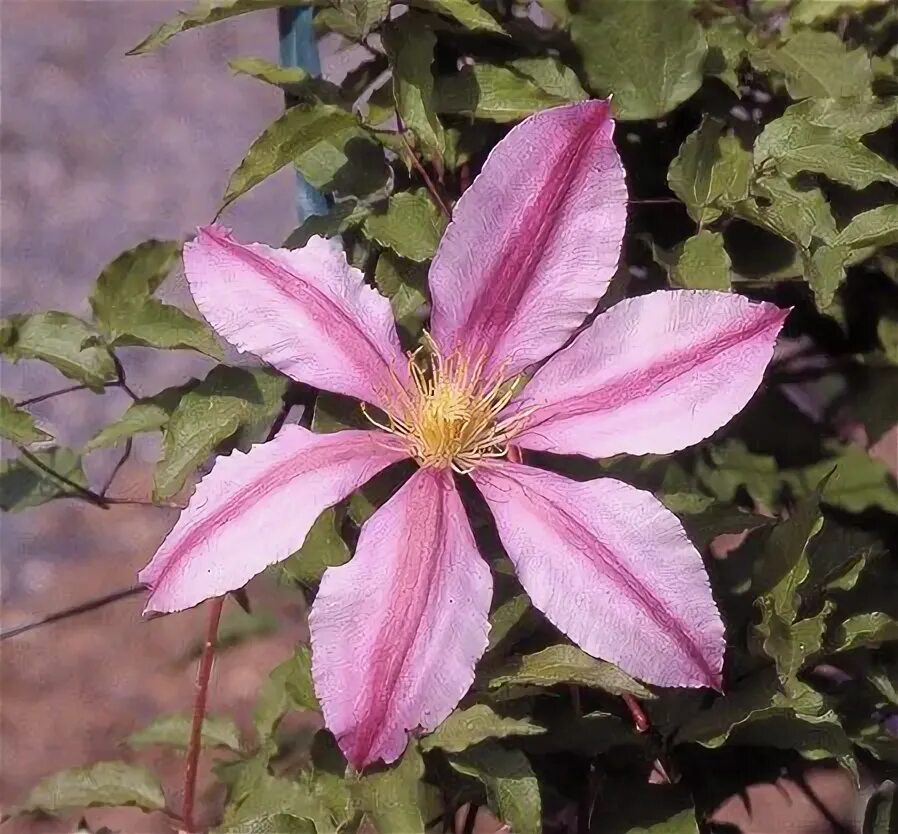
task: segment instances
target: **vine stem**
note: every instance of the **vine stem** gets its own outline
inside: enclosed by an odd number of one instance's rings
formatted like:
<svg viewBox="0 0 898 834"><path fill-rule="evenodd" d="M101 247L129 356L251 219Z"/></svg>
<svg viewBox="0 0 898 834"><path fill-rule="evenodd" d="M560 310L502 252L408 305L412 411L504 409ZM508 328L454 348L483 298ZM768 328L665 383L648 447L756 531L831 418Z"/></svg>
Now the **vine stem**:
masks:
<svg viewBox="0 0 898 834"><path fill-rule="evenodd" d="M421 163L414 150L409 143L406 134L406 130L401 118L397 111L396 115L398 128L398 134L408 153L413 166L421 176L429 192L441 210L447 218L451 219L451 212L442 198L435 184L428 173L426 169Z"/></svg>
<svg viewBox="0 0 898 834"><path fill-rule="evenodd" d="M205 642L199 664L195 686L195 695L190 736L185 765L182 816L184 831L192 834L195 830L193 815L199 755L201 747L202 729L205 716L209 686L213 664L215 647L224 600L224 596L213 599L209 612Z"/></svg>

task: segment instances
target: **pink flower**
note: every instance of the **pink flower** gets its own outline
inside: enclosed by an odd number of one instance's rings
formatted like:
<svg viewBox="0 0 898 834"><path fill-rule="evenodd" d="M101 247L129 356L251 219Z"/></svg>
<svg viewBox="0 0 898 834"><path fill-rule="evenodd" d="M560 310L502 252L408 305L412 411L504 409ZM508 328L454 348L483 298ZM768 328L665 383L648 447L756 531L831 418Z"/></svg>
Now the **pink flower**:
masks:
<svg viewBox="0 0 898 834"><path fill-rule="evenodd" d="M325 573L310 615L314 681L328 727L355 768L401 756L410 730L437 728L467 691L487 641L492 574L480 556L452 472L469 475L491 511L504 547L534 605L584 650L658 686L720 686L724 632L699 555L676 519L654 496L609 478L580 482L505 458L508 447L591 456L673 452L707 437L743 408L759 384L787 312L731 294L693 291L658 292L620 302L567 344L601 297L616 269L626 218L626 188L606 102L594 101L543 111L519 125L494 149L478 178L458 203L429 273L433 313L426 347L407 358L400 349L389 305L331 243L317 237L295 252L239 243L220 227L203 228L184 254L187 278L199 309L223 337L298 381L363 400L373 428L322 435L289 424L270 442L219 459L140 578L151 589L148 611L176 611L240 587L261 570L297 551L317 516L396 461L412 457L420 468L363 526L354 559ZM537 369L521 391L525 370Z"/></svg>

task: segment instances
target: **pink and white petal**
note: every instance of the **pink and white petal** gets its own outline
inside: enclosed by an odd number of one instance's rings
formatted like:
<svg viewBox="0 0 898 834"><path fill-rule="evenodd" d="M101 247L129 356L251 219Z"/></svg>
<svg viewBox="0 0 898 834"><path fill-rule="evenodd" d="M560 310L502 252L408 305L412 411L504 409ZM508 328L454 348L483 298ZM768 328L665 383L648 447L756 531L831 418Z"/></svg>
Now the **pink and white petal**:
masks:
<svg viewBox="0 0 898 834"><path fill-rule="evenodd" d="M612 140L613 128L608 101L590 101L543 110L516 126L492 151L478 177L458 202L431 267L429 280L433 304L431 333L445 355L457 350L470 358L486 358L486 372L503 370L509 377L560 348L598 303L616 269L626 221L627 193L622 165Z"/></svg>
<svg viewBox="0 0 898 834"><path fill-rule="evenodd" d="M618 454L668 453L697 443L725 424L746 405L759 386L774 349L775 342L789 311L768 303L755 302L738 295L708 291L661 291L623 301L603 314L568 346L540 368L504 417L526 408L533 409L513 443L528 449L600 457Z"/></svg>
<svg viewBox="0 0 898 834"><path fill-rule="evenodd" d="M317 517L392 463L409 457L386 433L349 430L321 436L296 425L287 425L271 441L218 459L210 473L200 481L192 498L149 564L139 573L139 580L151 589L145 611L170 612L188 608L208 598L241 588L246 582L269 565L284 559L299 548Z"/></svg>
<svg viewBox="0 0 898 834"><path fill-rule="evenodd" d="M240 350L252 352L292 378L332 392L351 396L385 408L398 392L398 383L407 384L407 362L401 350L389 302L364 282L363 273L348 264L344 253L332 242L316 236L303 248L294 250L276 249L260 244L240 244L223 227L211 226L199 229L197 238L184 247L185 275L198 308L218 333Z"/></svg>
<svg viewBox="0 0 898 834"><path fill-rule="evenodd" d="M449 715L473 682L474 667L486 648L492 585L490 571L479 554L460 498L449 472L422 468L364 524L354 558L348 564L326 570L310 615L314 683L328 729L333 732L348 761L358 770L380 758L388 763L398 758L406 747L409 733L419 727L431 732Z"/></svg>
<svg viewBox="0 0 898 834"><path fill-rule="evenodd" d="M725 635L700 555L691 544L677 518L652 495L610 478L579 483L554 473L519 464L504 462L481 467L471 474L492 512L503 544L525 590L547 618L589 654L612 662L630 674L654 685L720 687Z"/></svg>

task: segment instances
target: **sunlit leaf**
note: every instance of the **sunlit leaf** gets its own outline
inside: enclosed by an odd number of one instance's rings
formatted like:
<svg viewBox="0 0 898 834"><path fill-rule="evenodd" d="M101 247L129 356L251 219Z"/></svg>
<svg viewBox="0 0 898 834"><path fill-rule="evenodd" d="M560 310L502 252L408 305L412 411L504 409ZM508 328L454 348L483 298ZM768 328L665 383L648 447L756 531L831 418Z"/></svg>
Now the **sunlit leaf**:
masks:
<svg viewBox="0 0 898 834"><path fill-rule="evenodd" d="M60 497L78 494L71 486L61 481L21 455L16 459L0 461L0 508L11 513L38 506ZM69 481L87 488L87 479L82 466L80 455L68 448L56 448L34 453L34 457Z"/></svg>
<svg viewBox="0 0 898 834"><path fill-rule="evenodd" d="M574 102L588 99L589 95L583 88L573 70L555 57L524 57L515 59L508 63L508 66L531 81L546 93L561 100Z"/></svg>
<svg viewBox="0 0 898 834"><path fill-rule="evenodd" d="M777 175L758 177L751 183L752 197L736 205L735 212L748 220L761 226L806 249L814 237L829 244L836 236L836 226L829 204L819 188L806 186L798 187L785 178Z"/></svg>
<svg viewBox="0 0 898 834"><path fill-rule="evenodd" d="M145 727L129 735L126 740L127 745L137 748L156 745L186 749L190 740L192 721L192 714L186 713L161 716ZM202 723L201 742L204 748L225 747L239 752L241 748L239 731L231 718L226 716L206 714Z"/></svg>
<svg viewBox="0 0 898 834"><path fill-rule="evenodd" d="M438 13L453 19L468 29L476 31L490 32L504 35L505 31L501 24L494 18L474 0L412 0L411 5L417 8Z"/></svg>
<svg viewBox="0 0 898 834"><path fill-rule="evenodd" d="M898 641L898 620L891 617L881 612L855 615L843 621L838 630L834 651L839 652L862 648L877 647L885 642Z"/></svg>
<svg viewBox="0 0 898 834"><path fill-rule="evenodd" d="M353 792L357 803L371 820L379 834L392 834L397 831L406 834L424 834L425 827L420 805L424 764L416 744L410 743L399 761L380 770L368 770L353 786Z"/></svg>
<svg viewBox="0 0 898 834"><path fill-rule="evenodd" d="M230 60L228 64L235 74L249 76L291 92L297 89L311 78L310 74L302 68L297 66L285 66L273 63L257 57L243 57Z"/></svg>
<svg viewBox="0 0 898 834"><path fill-rule="evenodd" d="M345 564L350 559L350 551L339 533L337 512L332 508L323 512L315 522L306 536L301 548L277 566L287 577L309 587L317 585L327 567Z"/></svg>
<svg viewBox="0 0 898 834"><path fill-rule="evenodd" d="M383 246L391 249L402 257L418 262L432 259L447 222L446 218L424 189L398 192L391 197L383 213L372 213L365 219L364 230L366 235Z"/></svg>
<svg viewBox="0 0 898 834"><path fill-rule="evenodd" d="M428 309L425 305L429 302L427 291L427 269L425 265L398 256L389 251L384 251L379 255L375 271L375 283L382 294L389 298L395 320L410 346L416 342L421 334Z"/></svg>
<svg viewBox="0 0 898 834"><path fill-rule="evenodd" d="M255 708L253 718L260 744L263 745L273 737L278 724L288 710L319 710L319 705L313 689L311 674L311 654L308 646L298 645L292 656L274 669L263 686Z"/></svg>
<svg viewBox="0 0 898 834"><path fill-rule="evenodd" d="M49 440L51 436L37 427L32 415L23 409L17 408L11 399L0 395L0 436L21 445L25 445L35 442Z"/></svg>
<svg viewBox="0 0 898 834"><path fill-rule="evenodd" d="M701 289L727 291L730 289L731 262L725 248L723 237L720 233L703 230L686 241L671 274L672 281L676 286L688 289Z"/></svg>
<svg viewBox="0 0 898 834"><path fill-rule="evenodd" d="M619 118L628 120L661 118L691 96L700 88L707 46L701 25L692 15L691 3L686 0L672 0L664 3L623 0L588 0L571 19L571 36L580 53L588 82L593 91L602 95L613 94L613 107Z"/></svg>
<svg viewBox="0 0 898 834"><path fill-rule="evenodd" d="M140 433L162 430L167 424L172 413L177 407L184 395L195 387L198 382L194 380L183 386L168 388L150 397L142 398L132 403L120 418L104 427L85 447L85 452L114 445Z"/></svg>
<svg viewBox="0 0 898 834"><path fill-rule="evenodd" d="M468 708L458 708L431 734L422 739L421 748L425 751L438 748L450 753L457 753L488 739L512 736L532 736L544 733L545 729L533 723L528 719L520 719L499 715L487 704L476 704Z"/></svg>
<svg viewBox="0 0 898 834"><path fill-rule="evenodd" d="M105 345L97 344L99 340L96 332L80 319L67 313L51 311L37 314L13 315L0 321L0 354L14 362L24 359L39 359L52 365L64 375L97 390L102 390L103 384L115 378L116 372L112 356Z"/></svg>

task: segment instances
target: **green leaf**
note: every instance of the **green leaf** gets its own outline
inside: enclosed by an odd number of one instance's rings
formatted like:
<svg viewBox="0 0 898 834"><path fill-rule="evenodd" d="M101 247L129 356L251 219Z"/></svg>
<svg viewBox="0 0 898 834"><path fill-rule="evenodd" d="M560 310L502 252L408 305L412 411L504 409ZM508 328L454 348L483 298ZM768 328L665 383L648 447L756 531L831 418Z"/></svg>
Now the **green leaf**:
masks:
<svg viewBox="0 0 898 834"><path fill-rule="evenodd" d="M740 489L743 485L754 501L765 506L771 506L779 489L777 480L778 466L774 457L750 452L743 441L734 439L710 447L708 453L710 464L700 461L695 470L703 486L721 502L733 502Z"/></svg>
<svg viewBox="0 0 898 834"><path fill-rule="evenodd" d="M615 695L630 694L642 698L654 697L649 691L612 664L597 660L576 647L562 644L553 646L536 653L520 657L506 668L491 675L486 683L489 689L512 685L533 685L546 687L561 684L572 684L600 689Z"/></svg>
<svg viewBox="0 0 898 834"><path fill-rule="evenodd" d="M508 66L537 85L544 92L561 100L573 102L587 100L589 96L572 69L553 56L545 57L520 57L509 62Z"/></svg>
<svg viewBox="0 0 898 834"><path fill-rule="evenodd" d="M828 202L819 188L803 186L799 188L784 177L772 175L757 178L751 183L752 197L739 203L735 208L736 213L748 220L773 232L807 250L813 238L817 238L829 244L836 236L835 222Z"/></svg>
<svg viewBox="0 0 898 834"><path fill-rule="evenodd" d="M782 176L791 177L806 171L821 174L836 182L842 183L856 189L861 189L878 180L898 184L898 171L884 159L867 148L857 138L846 135L838 130L813 124L788 111L784 116L768 124L754 145L754 163L758 169L769 170L772 164Z"/></svg>
<svg viewBox="0 0 898 834"><path fill-rule="evenodd" d="M232 801L226 806L221 830L230 832L242 830L239 826L277 814L308 821L315 826L310 829L298 829L319 834L328 834L337 831L328 810L320 798L308 790L308 786L289 779L271 776L265 770L253 771L251 779L239 792L232 791Z"/></svg>
<svg viewBox="0 0 898 834"><path fill-rule="evenodd" d="M182 397L164 429L162 458L155 469L154 494L159 498L169 498L180 490L191 473L205 461L218 445L230 438L240 429L253 429L272 421L282 406L282 399L286 389L286 378L268 369L249 369L219 365L210 372L202 382Z"/></svg>
<svg viewBox="0 0 898 834"><path fill-rule="evenodd" d="M828 601L821 612L815 616L793 623L775 611L773 604L766 604L766 597L762 602L762 618L757 628L765 654L774 660L780 682L788 692L797 675L809 659L821 652L828 618L836 606Z"/></svg>
<svg viewBox="0 0 898 834"><path fill-rule="evenodd" d="M511 634L527 615L533 610L529 598L526 594L517 594L504 602L495 609L489 618L490 625L487 652L494 650Z"/></svg>
<svg viewBox="0 0 898 834"><path fill-rule="evenodd" d="M505 29L489 13L473 0L412 0L411 5L416 8L434 12L450 17L468 29L505 35Z"/></svg>
<svg viewBox="0 0 898 834"><path fill-rule="evenodd" d="M120 762L112 761L97 763L87 767L61 771L45 779L33 789L17 811L41 811L53 814L67 809L97 806L136 806L146 811L156 811L165 809L165 799L160 785L153 775L145 768Z"/></svg>
<svg viewBox="0 0 898 834"><path fill-rule="evenodd" d="M188 747L191 732L192 718L191 714L173 714L159 717L146 727L133 733L127 737L126 742L131 747L138 748L154 745L161 745L184 749ZM201 740L203 748L225 747L238 752L242 749L239 732L231 717L226 716L207 715L203 719Z"/></svg>
<svg viewBox="0 0 898 834"><path fill-rule="evenodd" d="M879 340L887 359L894 364L898 364L898 320L884 316L879 321L877 325L877 336Z"/></svg>
<svg viewBox="0 0 898 834"><path fill-rule="evenodd" d="M215 829L216 834L317 834L317 827L308 820L281 813L268 814L221 826Z"/></svg>
<svg viewBox="0 0 898 834"><path fill-rule="evenodd" d="M404 124L414 135L430 159L440 160L445 152L445 135L443 127L436 113L434 93L434 77L431 70L436 42L436 36L423 17L412 12L401 16L382 31L383 42L392 66L392 87L397 110Z"/></svg>
<svg viewBox="0 0 898 834"><path fill-rule="evenodd" d="M431 734L422 739L421 748L425 752L432 749L441 749L449 753L457 753L488 739L503 738L510 736L532 736L544 733L545 729L528 720L501 716L486 704L476 704L466 709L458 708Z"/></svg>
<svg viewBox="0 0 898 834"><path fill-rule="evenodd" d="M340 23L329 27L350 38L357 40L364 40L373 28L377 26L387 18L390 6L390 0L334 0L333 8L327 10L332 14L328 22L333 25L336 21L333 15L337 15Z"/></svg>
<svg viewBox="0 0 898 834"><path fill-rule="evenodd" d="M463 115L479 119L501 122L517 121L540 110L562 104L564 100L548 93L524 75L506 67L485 63L479 63L466 67L455 74L438 77L435 88L435 98L438 112Z"/></svg>
<svg viewBox="0 0 898 834"><path fill-rule="evenodd" d="M805 272L809 285L813 291L816 305L821 312L828 312L835 299L836 293L846 276L845 269L846 263L850 255L849 247L841 245L832 246L824 244L818 247L810 258L805 257Z"/></svg>
<svg viewBox="0 0 898 834"><path fill-rule="evenodd" d="M896 786L894 782L884 781L869 800L865 813L863 827L863 834L893 834L898 828L898 799L896 799Z"/></svg>
<svg viewBox="0 0 898 834"><path fill-rule="evenodd" d="M714 20L711 26L705 30L708 50L704 66L704 73L717 78L729 87L734 93L739 94L739 70L749 50L748 40L733 18L724 16Z"/></svg>
<svg viewBox="0 0 898 834"><path fill-rule="evenodd" d="M426 261L432 258L448 221L423 188L415 190L398 192L391 197L383 213L372 213L366 218L363 229L366 235L381 245L391 249L402 257L418 262Z"/></svg>
<svg viewBox="0 0 898 834"><path fill-rule="evenodd" d="M834 245L845 246L852 251L870 247L877 247L890 245L898 243L898 204L888 204L855 215L845 228L838 234L834 241Z"/></svg>
<svg viewBox="0 0 898 834"><path fill-rule="evenodd" d="M427 291L427 269L424 265L399 257L387 250L379 255L375 271L374 280L381 293L389 298L396 323L406 337L406 343L411 345L416 343L422 332L428 309L425 305L429 302Z"/></svg>
<svg viewBox="0 0 898 834"><path fill-rule="evenodd" d="M0 436L10 440L20 445L26 445L34 442L50 440L52 436L37 428L33 416L23 409L17 408L11 399L0 395Z"/></svg>
<svg viewBox="0 0 898 834"><path fill-rule="evenodd" d="M889 125L898 118L898 98L887 99L875 98L868 94L838 98L811 98L789 106L781 118L775 121L783 124L794 123L807 123L832 130L844 137L857 139L869 133L877 131Z"/></svg>
<svg viewBox="0 0 898 834"><path fill-rule="evenodd" d="M813 97L835 98L868 94L872 78L870 60L864 48L849 50L835 33L803 29L780 46L751 53L752 62L762 71L778 71L784 75L787 90L793 99Z"/></svg>
<svg viewBox="0 0 898 834"><path fill-rule="evenodd" d="M307 82L311 77L309 73L300 67L279 65L257 57L242 57L229 61L229 66L235 74L249 76L291 92Z"/></svg>
<svg viewBox="0 0 898 834"><path fill-rule="evenodd" d="M105 345L96 345L97 335L85 322L67 313L50 311L42 313L11 316L0 321L0 354L14 362L24 359L38 359L51 364L64 375L99 391L105 383L113 380L116 375L113 359Z"/></svg>
<svg viewBox="0 0 898 834"><path fill-rule="evenodd" d="M86 452L114 445L139 433L162 430L167 424L173 411L177 408L183 396L195 387L197 380L182 386L167 388L155 395L134 401L119 419L104 427L85 447Z"/></svg>
<svg viewBox="0 0 898 834"><path fill-rule="evenodd" d="M285 248L294 249L304 247L314 235L330 238L341 234L360 225L370 212L370 207L350 199L335 203L326 215L309 215L303 222L301 226L293 231L284 243Z"/></svg>
<svg viewBox="0 0 898 834"><path fill-rule="evenodd" d="M703 230L694 236L686 240L678 260L671 273L671 278L674 285L688 289L702 289L728 291L730 287L731 262L724 245L723 237L720 233Z"/></svg>
<svg viewBox="0 0 898 834"><path fill-rule="evenodd" d="M290 710L319 710L319 704L315 695L311 675L311 653L309 647L299 644L296 648L293 655L274 669L262 689L253 714L254 722L260 745L264 747L273 737L278 724L285 714Z"/></svg>
<svg viewBox="0 0 898 834"><path fill-rule="evenodd" d="M749 181L752 171L752 158L735 137L722 135L723 123L715 119L706 118L698 129L687 137L668 171L668 185L685 204L690 215L695 221L704 224L713 222L730 206L747 198L749 194Z"/></svg>
<svg viewBox="0 0 898 834"><path fill-rule="evenodd" d="M365 811L380 834L424 834L425 827L420 808L424 763L416 744L411 741L400 760L392 765L379 771L367 770L353 787L353 793L359 807Z"/></svg>
<svg viewBox="0 0 898 834"><path fill-rule="evenodd" d="M15 512L41 505L57 498L77 494L72 488L47 473L23 456L12 460L5 460L0 463L0 510ZM72 450L64 448L56 448L51 450L33 453L35 457L69 480L83 487L87 487L87 479L82 467L80 455Z"/></svg>
<svg viewBox="0 0 898 834"><path fill-rule="evenodd" d="M151 240L123 253L105 268L98 278L90 300L96 325L110 346L130 345L147 346L163 349L192 349L215 358L222 358L222 352L216 337L207 324L188 315L177 307L163 303L151 296L169 273L180 255L180 243Z"/></svg>
<svg viewBox="0 0 898 834"><path fill-rule="evenodd" d="M834 652L848 651L859 648L876 648L884 642L898 641L898 621L880 611L853 616L843 621L838 630Z"/></svg>
<svg viewBox="0 0 898 834"><path fill-rule="evenodd" d="M299 6L312 5L311 0L200 0L187 12L181 11L160 26L126 54L131 55L145 54L158 48L179 33L253 11L276 8L282 6Z"/></svg>
<svg viewBox="0 0 898 834"><path fill-rule="evenodd" d="M319 583L326 568L345 564L350 558L350 551L339 533L338 518L334 507L324 511L318 518L309 531L300 549L278 566L287 577L308 587L313 587Z"/></svg>
<svg viewBox="0 0 898 834"><path fill-rule="evenodd" d="M264 130L252 144L243 160L230 178L222 204L222 210L247 191L293 161L302 174L316 187L320 188L331 182L349 161L347 146L350 142L370 142L354 115L335 105L316 103L300 103L289 109Z"/></svg>
<svg viewBox="0 0 898 834"><path fill-rule="evenodd" d="M475 778L484 785L491 810L516 834L540 834L542 811L539 784L526 756L520 750L506 749L493 742L486 742L449 758L451 766L462 774Z"/></svg>
<svg viewBox="0 0 898 834"><path fill-rule="evenodd" d="M701 25L692 15L692 4L686 0L670 0L664 3L623 0L588 0L571 21L571 36L580 53L590 88L603 95L613 94L613 107L618 117L625 120L659 119L692 96L702 84L702 72L707 46Z"/></svg>

